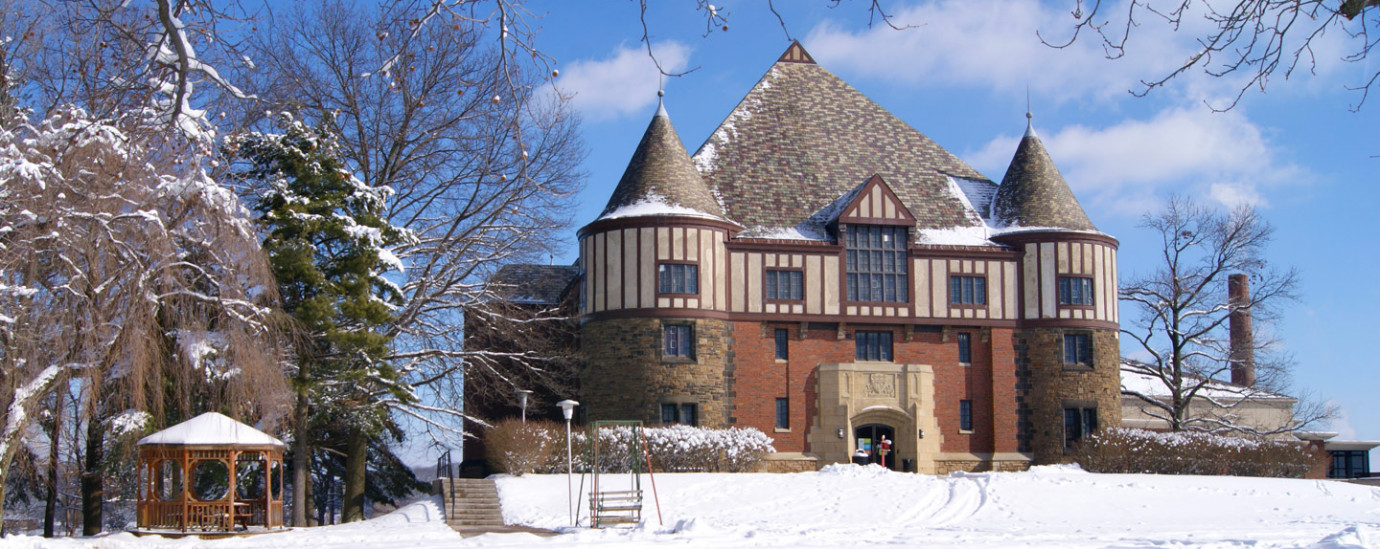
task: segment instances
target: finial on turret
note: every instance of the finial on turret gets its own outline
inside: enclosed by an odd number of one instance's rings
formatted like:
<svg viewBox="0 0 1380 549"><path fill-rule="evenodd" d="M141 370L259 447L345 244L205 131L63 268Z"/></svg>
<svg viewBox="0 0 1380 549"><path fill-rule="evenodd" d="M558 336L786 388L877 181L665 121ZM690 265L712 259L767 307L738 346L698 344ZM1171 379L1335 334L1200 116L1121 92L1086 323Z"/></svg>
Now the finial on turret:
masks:
<svg viewBox="0 0 1380 549"><path fill-rule="evenodd" d="M1035 131L1033 129L1033 117L1030 98L1029 88L1027 86L1027 110L1026 114L1027 122L1027 128L1024 137L1036 137Z"/></svg>
<svg viewBox="0 0 1380 549"><path fill-rule="evenodd" d="M669 116L664 106L664 100L665 92L662 88L657 91L658 101L658 109L655 116Z"/></svg>

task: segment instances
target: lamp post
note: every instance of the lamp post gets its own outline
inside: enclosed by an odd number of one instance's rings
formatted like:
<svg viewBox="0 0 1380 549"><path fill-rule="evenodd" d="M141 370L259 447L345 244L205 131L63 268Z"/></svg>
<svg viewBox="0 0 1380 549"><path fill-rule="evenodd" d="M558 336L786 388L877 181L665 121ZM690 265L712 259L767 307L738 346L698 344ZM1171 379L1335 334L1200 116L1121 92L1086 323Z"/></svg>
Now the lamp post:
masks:
<svg viewBox="0 0 1380 549"><path fill-rule="evenodd" d="M579 403L573 400L566 399L556 404L561 408L566 424L567 462L568 492L568 506L571 525L576 526L573 498L573 468L571 430L571 423L574 409Z"/></svg>
<svg viewBox="0 0 1380 549"><path fill-rule="evenodd" d="M526 410L528 398L534 391L518 389L516 392L519 398L521 410L522 423L526 424Z"/></svg>

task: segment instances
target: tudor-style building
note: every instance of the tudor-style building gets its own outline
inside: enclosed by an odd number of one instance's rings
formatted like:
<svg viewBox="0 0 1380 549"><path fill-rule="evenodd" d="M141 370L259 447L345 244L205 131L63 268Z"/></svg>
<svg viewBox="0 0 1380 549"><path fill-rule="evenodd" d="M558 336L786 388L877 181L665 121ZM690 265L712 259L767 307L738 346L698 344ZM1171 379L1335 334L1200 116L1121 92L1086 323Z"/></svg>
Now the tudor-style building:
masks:
<svg viewBox="0 0 1380 549"><path fill-rule="evenodd" d="M576 283L583 364L579 395L584 419L638 419L651 422L758 428L775 438L777 468L809 468L850 459L858 449L873 451L882 435L895 442L889 465L935 474L958 470L1015 469L1059 459L1070 443L1097 426L1120 424L1116 239L1095 229L1031 128L1022 140L999 186L817 64L797 42L780 57L692 157L660 106L601 216L579 230L581 276Z"/></svg>

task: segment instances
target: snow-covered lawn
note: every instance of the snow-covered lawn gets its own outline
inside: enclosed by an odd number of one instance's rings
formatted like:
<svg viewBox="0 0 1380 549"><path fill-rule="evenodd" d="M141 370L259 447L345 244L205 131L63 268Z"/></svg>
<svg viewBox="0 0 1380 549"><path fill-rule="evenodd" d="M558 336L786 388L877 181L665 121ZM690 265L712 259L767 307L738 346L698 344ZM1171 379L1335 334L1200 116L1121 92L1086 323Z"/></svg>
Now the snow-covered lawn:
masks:
<svg viewBox="0 0 1380 549"><path fill-rule="evenodd" d="M981 548L1032 547L1067 548L1202 547L1380 548L1380 489L1327 481L1210 477L1088 474L1075 469L1043 467L1024 473L988 473L938 477L893 473L876 467L832 466L818 473L782 474L663 474L655 477L664 525L658 524L656 508L648 497L641 528L598 530L567 527L566 479L562 474L498 478L507 521L561 530L566 533L546 539L528 534L490 535L461 539L442 524L435 501L427 500L409 505L393 514L362 523L219 541L135 538L127 534L46 542L36 538L12 537L0 542L0 547L95 547L117 549L140 547L276 548L363 547L571 547L575 546L774 547L858 547L868 545ZM630 482L625 474L601 477L609 489L622 489Z"/></svg>

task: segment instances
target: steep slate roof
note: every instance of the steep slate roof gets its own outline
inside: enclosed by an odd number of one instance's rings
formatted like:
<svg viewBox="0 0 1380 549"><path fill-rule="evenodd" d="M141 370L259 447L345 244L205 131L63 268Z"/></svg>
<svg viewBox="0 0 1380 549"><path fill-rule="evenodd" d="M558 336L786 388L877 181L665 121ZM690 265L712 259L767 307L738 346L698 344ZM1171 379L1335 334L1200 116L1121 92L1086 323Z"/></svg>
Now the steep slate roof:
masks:
<svg viewBox="0 0 1380 549"><path fill-rule="evenodd" d="M724 212L701 178L672 124L664 107L660 105L600 218L623 217L630 215L704 214L722 218Z"/></svg>
<svg viewBox="0 0 1380 549"><path fill-rule="evenodd" d="M1012 227L1037 227L1093 231L1097 230L1084 211L1052 160L1032 127L1028 126L1027 130L998 189L993 207L993 219L996 224Z"/></svg>
<svg viewBox="0 0 1380 549"><path fill-rule="evenodd" d="M946 176L983 181L987 178L816 63L799 44L794 42L749 92L694 155L694 161L708 185L721 198L727 217L749 228L746 234L796 227L798 234L813 235L823 210L841 196L865 183L874 173L882 176L925 230L985 226L981 216L964 202Z"/></svg>
<svg viewBox="0 0 1380 549"><path fill-rule="evenodd" d="M547 305L558 304L563 293L580 273L579 268L573 266L519 264L509 264L501 267L490 279L490 284L499 286L495 291L504 296L508 302Z"/></svg>

